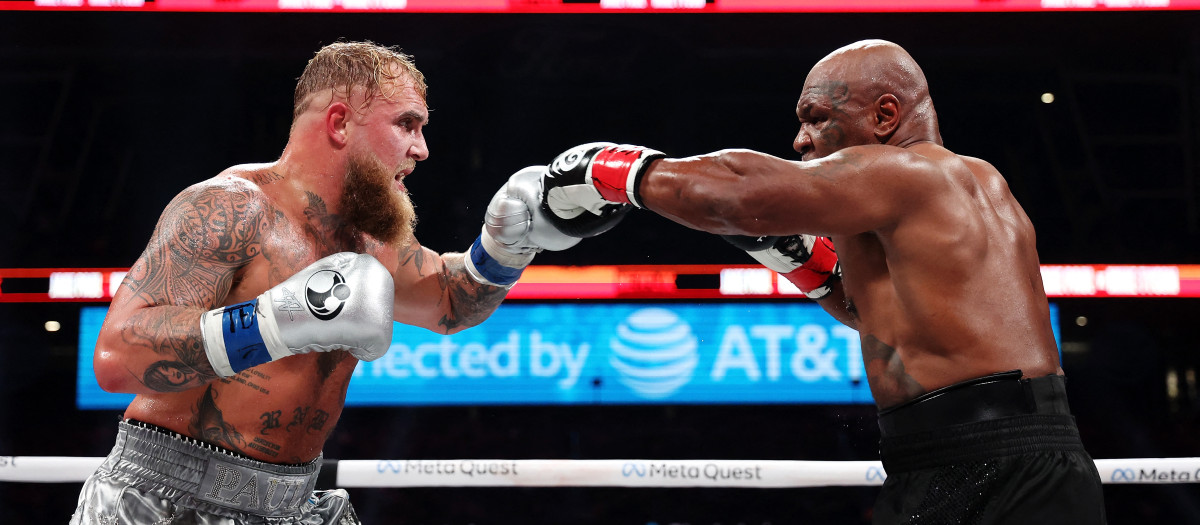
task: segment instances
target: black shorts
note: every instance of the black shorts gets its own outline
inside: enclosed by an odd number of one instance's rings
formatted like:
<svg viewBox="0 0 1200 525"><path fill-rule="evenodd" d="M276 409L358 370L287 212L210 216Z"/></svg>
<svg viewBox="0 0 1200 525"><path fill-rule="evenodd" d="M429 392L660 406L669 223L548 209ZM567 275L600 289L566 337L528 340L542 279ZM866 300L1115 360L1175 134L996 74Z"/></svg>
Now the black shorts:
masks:
<svg viewBox="0 0 1200 525"><path fill-rule="evenodd" d="M881 459L888 476L874 507L873 523L877 525L918 524L925 525L1056 524L1089 525L1106 523L1101 481L1094 462L1082 446L1076 425L1067 407L1064 380L1060 375L1021 380L1019 372L989 376L934 391L906 404L880 413Z"/></svg>

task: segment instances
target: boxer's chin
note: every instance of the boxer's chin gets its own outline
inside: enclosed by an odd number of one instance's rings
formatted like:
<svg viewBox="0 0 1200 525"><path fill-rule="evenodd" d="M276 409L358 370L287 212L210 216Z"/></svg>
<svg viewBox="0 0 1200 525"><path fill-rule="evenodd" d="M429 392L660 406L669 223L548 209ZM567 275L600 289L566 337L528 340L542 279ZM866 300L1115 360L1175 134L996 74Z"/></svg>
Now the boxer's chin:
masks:
<svg viewBox="0 0 1200 525"><path fill-rule="evenodd" d="M344 219L353 227L383 242L392 243L406 242L412 234L416 219L414 207L407 193L397 190L393 175L374 157L351 156L340 204L340 211Z"/></svg>

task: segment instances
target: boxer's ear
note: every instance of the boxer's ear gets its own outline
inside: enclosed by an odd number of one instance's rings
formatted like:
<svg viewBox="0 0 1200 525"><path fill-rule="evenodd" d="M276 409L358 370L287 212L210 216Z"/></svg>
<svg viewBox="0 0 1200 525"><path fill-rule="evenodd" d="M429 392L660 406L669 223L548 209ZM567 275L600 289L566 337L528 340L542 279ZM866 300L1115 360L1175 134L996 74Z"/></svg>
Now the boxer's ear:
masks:
<svg viewBox="0 0 1200 525"><path fill-rule="evenodd" d="M339 101L334 101L326 108L324 117L325 130L331 141L336 147L340 148L345 146L347 142L347 126L349 122L351 112L349 107L345 102Z"/></svg>
<svg viewBox="0 0 1200 525"><path fill-rule="evenodd" d="M893 94L886 94L879 97L874 105L874 127L873 132L880 143L886 143L899 126L901 119L901 109L899 100Z"/></svg>

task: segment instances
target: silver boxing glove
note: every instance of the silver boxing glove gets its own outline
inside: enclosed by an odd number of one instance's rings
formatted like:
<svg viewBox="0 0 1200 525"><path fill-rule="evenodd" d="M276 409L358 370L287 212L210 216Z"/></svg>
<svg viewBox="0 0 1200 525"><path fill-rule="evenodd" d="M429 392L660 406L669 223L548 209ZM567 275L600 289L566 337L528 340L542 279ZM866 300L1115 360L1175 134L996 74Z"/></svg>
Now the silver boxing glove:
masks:
<svg viewBox="0 0 1200 525"><path fill-rule="evenodd" d="M468 272L476 281L485 284L510 287L515 284L524 268L529 264L537 253L543 250L558 251L567 249L579 243L581 238L562 233L549 222L542 206L542 178L547 168L543 166L530 166L515 173L493 197L487 208L480 237L474 242L465 259Z"/></svg>
<svg viewBox="0 0 1200 525"><path fill-rule="evenodd" d="M394 289L392 276L382 264L370 255L342 252L321 259L250 301L211 310L200 318L205 349L211 364L219 376L228 377L248 368L296 354L342 350L361 360L370 361L383 356L390 346L393 326Z"/></svg>

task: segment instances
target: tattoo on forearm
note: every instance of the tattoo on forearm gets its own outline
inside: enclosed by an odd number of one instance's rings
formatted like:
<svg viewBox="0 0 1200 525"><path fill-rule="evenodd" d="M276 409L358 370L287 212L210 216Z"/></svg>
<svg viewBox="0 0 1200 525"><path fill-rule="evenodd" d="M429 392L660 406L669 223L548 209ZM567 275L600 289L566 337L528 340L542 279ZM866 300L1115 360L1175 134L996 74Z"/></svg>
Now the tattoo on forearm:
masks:
<svg viewBox="0 0 1200 525"><path fill-rule="evenodd" d="M186 308L162 307L155 309L142 309L130 316L128 329L122 332L122 341L131 347L146 347L165 358L151 364L141 375L142 383L151 389L164 392L176 392L197 387L218 378L207 356L200 334L195 310Z"/></svg>
<svg viewBox="0 0 1200 525"><path fill-rule="evenodd" d="M474 326L484 321L494 311L507 295L507 288L478 283L468 275L460 259L453 262L448 261L443 272L443 281L447 283L451 300L451 313L442 317L438 324L448 331L461 326Z"/></svg>
<svg viewBox="0 0 1200 525"><path fill-rule="evenodd" d="M200 385L215 377L211 372L202 372L189 365L179 361L162 360L151 365L143 374L142 383L150 389L161 392L176 392L188 390Z"/></svg>

